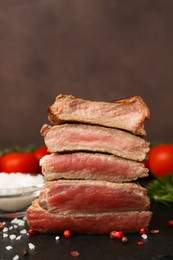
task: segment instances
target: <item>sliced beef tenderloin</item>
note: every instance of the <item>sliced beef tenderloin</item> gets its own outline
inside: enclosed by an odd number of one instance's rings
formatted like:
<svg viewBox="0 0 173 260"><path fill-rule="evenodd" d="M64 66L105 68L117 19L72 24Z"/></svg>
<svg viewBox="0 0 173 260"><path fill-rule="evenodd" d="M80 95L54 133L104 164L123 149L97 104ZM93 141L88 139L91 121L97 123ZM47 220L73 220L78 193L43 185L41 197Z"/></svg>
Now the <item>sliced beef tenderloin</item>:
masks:
<svg viewBox="0 0 173 260"><path fill-rule="evenodd" d="M113 211L140 211L149 209L150 203L149 199L147 195L147 190L139 185L132 183L114 183L103 181L79 180L60 180L58 181L49 181L45 183L40 193L39 198L39 202L40 206L46 209L51 212L70 211L96 212Z"/></svg>
<svg viewBox="0 0 173 260"><path fill-rule="evenodd" d="M85 123L94 124L126 130L138 135L145 135L146 133L144 129L144 120L149 119L150 115L149 109L140 96L134 96L127 98L111 102L91 101L75 97L71 95L63 94L57 95L57 97L53 105L49 106L48 113L48 117L50 121L54 124L59 124L65 122L75 122L79 123L81 122Z"/></svg>
<svg viewBox="0 0 173 260"><path fill-rule="evenodd" d="M47 155L41 158L40 163L42 168L42 172L46 180L69 179L103 180L107 181L116 182L129 182L138 178L142 178L148 176L148 169L144 167L143 163L121 158L117 156L106 154L93 153L79 152L74 153L70 153L62 154L54 153L50 155Z"/></svg>
<svg viewBox="0 0 173 260"><path fill-rule="evenodd" d="M125 233L134 232L139 232L140 228L147 227L151 219L152 215L151 211L143 211L115 212L93 213L79 213L81 212L66 214L61 213L63 212L55 213L51 213L39 206L38 200L35 200L29 208L28 208L26 216L28 225L33 229L43 233L63 233L63 231L69 229L72 233L85 234L108 234L114 230L120 230Z"/></svg>
<svg viewBox="0 0 173 260"><path fill-rule="evenodd" d="M149 150L149 142L139 137L127 132L121 130L104 127L90 125L76 124L66 124L51 126L44 124L41 130L41 134L44 136L44 140L46 145L50 153L57 152L85 151L107 153L119 156L125 158L133 160L140 161L144 160Z"/></svg>

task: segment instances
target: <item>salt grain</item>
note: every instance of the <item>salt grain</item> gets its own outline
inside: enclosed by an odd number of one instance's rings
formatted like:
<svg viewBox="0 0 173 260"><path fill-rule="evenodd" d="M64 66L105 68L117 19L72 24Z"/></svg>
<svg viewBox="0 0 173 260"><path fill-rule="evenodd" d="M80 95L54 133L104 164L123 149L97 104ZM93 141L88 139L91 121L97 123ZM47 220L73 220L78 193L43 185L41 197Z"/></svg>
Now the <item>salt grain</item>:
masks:
<svg viewBox="0 0 173 260"><path fill-rule="evenodd" d="M10 225L9 230L12 230L13 228L13 226L11 226Z"/></svg>
<svg viewBox="0 0 173 260"><path fill-rule="evenodd" d="M24 226L25 225L25 221L21 219L15 218L10 222L13 224L20 226Z"/></svg>
<svg viewBox="0 0 173 260"><path fill-rule="evenodd" d="M61 237L57 236L56 235L55 240L59 240L59 238Z"/></svg>
<svg viewBox="0 0 173 260"><path fill-rule="evenodd" d="M16 224L13 226L15 230L16 229L17 229L18 226Z"/></svg>
<svg viewBox="0 0 173 260"><path fill-rule="evenodd" d="M4 227L3 232L8 232L8 228L6 227Z"/></svg>
<svg viewBox="0 0 173 260"><path fill-rule="evenodd" d="M16 239L16 235L14 234L13 234L9 236L11 240L12 240Z"/></svg>
<svg viewBox="0 0 173 260"><path fill-rule="evenodd" d="M3 238L5 238L9 236L7 235L9 234L5 233L3 234Z"/></svg>
<svg viewBox="0 0 173 260"><path fill-rule="evenodd" d="M20 235L16 237L16 240L20 240L22 236Z"/></svg>
<svg viewBox="0 0 173 260"><path fill-rule="evenodd" d="M34 245L31 243L28 244L30 250L34 250L35 249L35 245Z"/></svg>
<svg viewBox="0 0 173 260"><path fill-rule="evenodd" d="M8 250L12 250L14 248L11 246L6 246L7 251Z"/></svg>
<svg viewBox="0 0 173 260"><path fill-rule="evenodd" d="M24 191L26 187L35 186L36 186L43 183L44 182L44 178L42 174L33 175L33 174L14 173L9 174L2 172L1 171L0 178L0 185L1 195L9 195L9 194L14 192L14 189L23 188L23 192ZM5 191L4 188L5 186L5 189L8 189L8 194L6 190Z"/></svg>
<svg viewBox="0 0 173 260"><path fill-rule="evenodd" d="M27 230L25 229L24 229L20 231L20 234L27 234Z"/></svg>
<svg viewBox="0 0 173 260"><path fill-rule="evenodd" d="M140 236L144 239L147 239L149 237L145 234L143 234Z"/></svg>
<svg viewBox="0 0 173 260"><path fill-rule="evenodd" d="M16 255L11 259L14 260L18 260L20 258L18 257L20 256Z"/></svg>

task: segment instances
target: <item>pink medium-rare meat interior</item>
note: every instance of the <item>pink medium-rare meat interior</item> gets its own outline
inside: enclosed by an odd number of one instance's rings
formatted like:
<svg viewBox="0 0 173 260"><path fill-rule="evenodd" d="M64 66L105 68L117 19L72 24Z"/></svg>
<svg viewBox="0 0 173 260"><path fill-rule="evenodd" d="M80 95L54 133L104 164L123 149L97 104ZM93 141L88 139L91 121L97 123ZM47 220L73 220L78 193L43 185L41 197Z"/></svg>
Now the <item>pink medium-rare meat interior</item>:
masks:
<svg viewBox="0 0 173 260"><path fill-rule="evenodd" d="M66 214L60 213L52 213L45 210L39 206L38 200L35 200L29 208L28 208L26 216L28 225L33 229L43 233L63 233L63 231L69 229L72 233L83 234L108 234L114 230L120 230L126 233L133 232L139 232L140 228L147 227L151 219L152 215L151 211L147 211L115 212L110 212L90 214L83 214L79 212L77 213Z"/></svg>
<svg viewBox="0 0 173 260"><path fill-rule="evenodd" d="M57 212L62 211L76 211L93 212L116 211L137 211L146 210L149 208L150 204L147 194L147 190L144 188L134 183L113 183L102 181L80 180L60 180L58 181L50 181L45 183L40 193L39 200L40 206L48 210Z"/></svg>
<svg viewBox="0 0 173 260"><path fill-rule="evenodd" d="M106 154L93 153L79 152L74 153L70 153L60 154L56 153L42 157L40 161L40 164L42 168L42 172L44 175L46 180L54 180L63 178L66 179L90 179L95 180L99 179L116 182L126 182L134 180L140 178L148 176L148 169L144 167L144 164L142 163L122 158L117 156Z"/></svg>
<svg viewBox="0 0 173 260"><path fill-rule="evenodd" d="M116 129L112 129L110 128L97 126L77 124L67 124L51 126L44 124L41 130L41 134L45 137L44 138L45 143L51 153L56 152L86 151L107 153L119 156L125 158L133 160L140 161L144 160L149 150L149 142L139 137L127 132Z"/></svg>
<svg viewBox="0 0 173 260"><path fill-rule="evenodd" d="M110 127L122 129L129 131L135 134L144 135L146 134L143 126L145 119L149 119L150 115L149 109L140 96L134 96L127 98L111 102L92 101L74 97L75 96L65 94L61 94L56 97L55 103L49 107L48 112L48 117L50 121L54 124L59 124L65 122L71 122L95 124Z"/></svg>

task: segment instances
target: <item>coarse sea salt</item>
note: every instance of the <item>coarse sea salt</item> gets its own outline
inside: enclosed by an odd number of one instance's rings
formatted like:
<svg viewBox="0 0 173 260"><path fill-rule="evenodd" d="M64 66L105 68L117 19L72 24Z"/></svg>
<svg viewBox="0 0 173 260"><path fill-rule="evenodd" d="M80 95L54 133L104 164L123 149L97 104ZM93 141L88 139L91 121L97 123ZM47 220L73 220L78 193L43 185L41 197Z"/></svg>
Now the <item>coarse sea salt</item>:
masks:
<svg viewBox="0 0 173 260"><path fill-rule="evenodd" d="M0 174L0 197L1 195L0 204L0 210L7 212L12 212L21 211L30 205L31 202L37 197L38 197L40 189L43 186L44 182L44 178L42 174L35 174L15 173L11 173L9 174L2 172Z"/></svg>
<svg viewBox="0 0 173 260"><path fill-rule="evenodd" d="M11 221L11 225L12 224L20 226L24 226L25 225L25 221L22 219L15 218Z"/></svg>
<svg viewBox="0 0 173 260"><path fill-rule="evenodd" d="M14 248L11 246L6 246L7 251L8 250L12 250Z"/></svg>
<svg viewBox="0 0 173 260"><path fill-rule="evenodd" d="M57 236L56 235L55 240L59 240L60 238L61 237Z"/></svg>
<svg viewBox="0 0 173 260"><path fill-rule="evenodd" d="M22 236L20 235L16 237L16 240L20 240Z"/></svg>
<svg viewBox="0 0 173 260"><path fill-rule="evenodd" d="M43 183L44 182L44 178L42 174L33 174L15 173L11 173L9 174L2 172L0 174L0 185L1 195L10 195L8 194L12 193L11 190L20 188L24 188L32 186L36 186ZM7 193L6 189L9 189Z"/></svg>
<svg viewBox="0 0 173 260"><path fill-rule="evenodd" d="M27 230L25 229L24 229L20 231L20 234L27 234Z"/></svg>
<svg viewBox="0 0 173 260"><path fill-rule="evenodd" d="M4 227L3 232L8 232L8 228L6 227Z"/></svg>
<svg viewBox="0 0 173 260"><path fill-rule="evenodd" d="M142 234L141 236L143 239L147 239L148 238L147 234Z"/></svg>
<svg viewBox="0 0 173 260"><path fill-rule="evenodd" d="M19 255L15 255L12 259L13 260L18 260L19 259Z"/></svg>
<svg viewBox="0 0 173 260"><path fill-rule="evenodd" d="M35 249L35 245L31 243L28 244L30 250L34 250Z"/></svg>
<svg viewBox="0 0 173 260"><path fill-rule="evenodd" d="M16 235L14 234L12 234L9 236L11 240L12 240L16 239Z"/></svg>

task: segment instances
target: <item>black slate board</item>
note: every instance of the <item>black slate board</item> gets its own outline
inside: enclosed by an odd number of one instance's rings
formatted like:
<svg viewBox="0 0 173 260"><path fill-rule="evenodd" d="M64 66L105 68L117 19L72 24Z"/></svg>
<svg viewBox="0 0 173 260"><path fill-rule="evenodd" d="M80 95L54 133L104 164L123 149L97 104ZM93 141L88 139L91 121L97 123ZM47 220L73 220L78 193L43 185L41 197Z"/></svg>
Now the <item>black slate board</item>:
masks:
<svg viewBox="0 0 173 260"><path fill-rule="evenodd" d="M127 244L123 244L120 240L110 239L109 236L103 235L75 235L69 238L65 238L61 235L58 241L55 240L55 234L38 234L31 236L23 235L21 240L17 241L10 241L10 238L2 238L2 231L0 231L0 260L7 260L12 259L17 254L20 258L18 259L37 260L41 259L46 260L55 260L74 259L90 260L95 259L102 260L110 260L115 259L119 260L123 259L136 260L134 259L149 260L161 259L163 260L168 259L173 259L173 227L168 226L167 221L169 219L173 219L173 206L167 207L157 203L151 203L151 209L153 212L153 217L149 227L149 231L152 229L160 229L160 234L152 234L149 232L147 240L143 240L139 234L128 234L127 236L129 240ZM24 248L28 248L28 243L32 242L35 246L35 249L26 256L22 256L22 251ZM76 249L80 255L79 257L71 257L70 252ZM13 246L13 250L7 251L5 246L10 244ZM10 231L11 233L19 235L20 230L19 229ZM142 240L144 241L144 245L138 245L137 242ZM10 220L4 220L7 221L7 225L10 225ZM28 229L27 225L25 229Z"/></svg>
<svg viewBox="0 0 173 260"><path fill-rule="evenodd" d="M0 230L0 260L11 260L15 255L19 255L19 259L36 260L68 260L72 259L89 260L163 260L169 260L173 259L173 227L168 226L168 220L173 218L173 204L166 206L162 204L151 201L151 211L153 212L153 216L149 226L149 231L147 240L142 239L140 233L127 234L128 239L128 243L124 244L120 240L110 239L108 235L73 235L69 238L65 238L61 234L56 242L55 237L59 234L37 234L33 236L22 235L22 239L18 241L12 240L12 241L8 238L3 239L3 232ZM138 181L142 186L146 186L153 178L151 176ZM10 234L20 235L20 230L24 228L29 229L26 223L25 227L14 229L8 232ZM78 257L73 257L69 254L74 250L79 252L80 256ZM28 250L28 243L31 243L35 245L35 250ZM6 221L7 226L11 226L10 219L0 219L0 221ZM159 234L151 234L151 229L159 229ZM13 250L7 251L5 247L9 244L13 246ZM27 249L29 253L27 256L23 256L22 253L23 249ZM144 245L138 245L137 241L143 241Z"/></svg>

